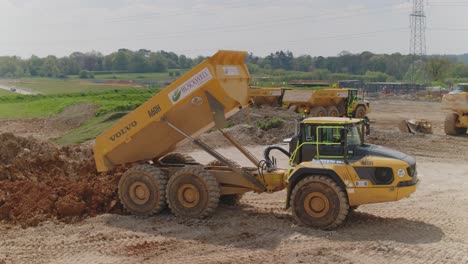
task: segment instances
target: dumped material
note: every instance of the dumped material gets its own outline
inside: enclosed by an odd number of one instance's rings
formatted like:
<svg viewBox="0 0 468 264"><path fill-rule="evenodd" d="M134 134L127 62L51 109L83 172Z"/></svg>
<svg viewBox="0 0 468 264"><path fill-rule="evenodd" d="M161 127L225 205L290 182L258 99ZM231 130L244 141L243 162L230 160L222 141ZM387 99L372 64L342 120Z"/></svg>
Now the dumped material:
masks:
<svg viewBox="0 0 468 264"><path fill-rule="evenodd" d="M10 133L0 134L0 219L25 226L33 226L45 220L54 219L67 222L79 220L86 216L92 216L100 213L109 212L116 204L117 199L115 194L119 173L113 172L106 174L97 174L90 149L79 146L59 147L51 143L30 138L17 137Z"/></svg>
<svg viewBox="0 0 468 264"><path fill-rule="evenodd" d="M399 128L400 132L405 133L410 133L414 134L418 133L429 134L433 134L432 125L432 123L426 120L416 120L410 119L412 120L402 120L399 125Z"/></svg>
<svg viewBox="0 0 468 264"><path fill-rule="evenodd" d="M259 107L245 108L228 119L228 124L229 128L223 129L244 145L265 145L276 144L283 141L283 139L293 136L297 125L296 121L299 116L297 113L281 108L264 105ZM201 140L210 146L215 148L228 146L232 146L219 131L216 130L200 135ZM186 151L192 148L198 148L193 144L189 143L182 147L182 150ZM266 129L271 125L271 129ZM278 126L274 127L275 122Z"/></svg>

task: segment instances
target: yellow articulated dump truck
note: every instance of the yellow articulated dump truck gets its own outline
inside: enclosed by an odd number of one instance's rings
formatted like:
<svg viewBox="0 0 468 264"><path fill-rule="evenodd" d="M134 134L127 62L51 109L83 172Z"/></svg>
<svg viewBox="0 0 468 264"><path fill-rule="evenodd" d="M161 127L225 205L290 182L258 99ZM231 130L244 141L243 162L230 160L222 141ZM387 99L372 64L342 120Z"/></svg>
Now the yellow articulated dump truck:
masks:
<svg viewBox="0 0 468 264"><path fill-rule="evenodd" d="M466 135L468 127L468 83L463 84L459 84L457 88L453 91L448 94L444 95L442 102L442 108L451 112L446 115L445 122L444 126L446 135Z"/></svg>
<svg viewBox="0 0 468 264"><path fill-rule="evenodd" d="M342 88L340 89L330 89L308 90L286 90L282 98L283 107L294 110L299 113L308 114L314 117L321 117L325 116L338 117L343 116L359 118L364 118L370 111L370 106L369 102L358 98L358 89Z"/></svg>
<svg viewBox="0 0 468 264"><path fill-rule="evenodd" d="M357 89L345 88L338 89L336 88L330 88L314 90L301 90L267 87L252 87L250 91L250 95L256 105L270 105L274 106L278 105L298 113L307 115L313 117L321 117L325 116L338 117L347 117L364 118L370 111L370 103L366 100L359 99Z"/></svg>
<svg viewBox="0 0 468 264"><path fill-rule="evenodd" d="M263 159L259 160L223 130L226 124L226 118L249 104L249 74L243 59L247 53L235 51L219 51L143 104L97 138L94 148L95 161L99 171L107 171L121 164L133 165L121 178L118 185L118 197L126 210L135 215L151 215L159 212L168 206L174 215L189 218L205 217L214 212L219 203L235 203L245 192L271 193L287 189L286 203L299 223L312 227L324 229L334 229L344 221L351 209L364 204L396 201L408 196L415 191L417 182L416 163L413 158L397 151L364 143L365 123L360 119L330 117L305 119L301 122L299 133L291 141L291 146L289 150L274 146L266 148ZM236 148L252 162L252 167L242 167L198 139L197 135L213 127L217 128ZM190 140L215 158L216 162L201 164L185 154L173 152L176 147ZM275 158L270 156L272 150L279 151L289 157L289 164L284 168L279 168Z"/></svg>

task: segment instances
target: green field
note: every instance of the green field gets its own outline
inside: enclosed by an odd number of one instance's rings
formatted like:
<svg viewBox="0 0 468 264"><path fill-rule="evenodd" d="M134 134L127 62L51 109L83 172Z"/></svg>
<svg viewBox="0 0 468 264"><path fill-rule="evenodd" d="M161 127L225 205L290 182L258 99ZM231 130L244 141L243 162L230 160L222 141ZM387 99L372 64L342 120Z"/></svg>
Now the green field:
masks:
<svg viewBox="0 0 468 264"><path fill-rule="evenodd" d="M14 82L8 81L4 81L5 84L11 86L15 86L22 89L43 94L58 94L84 92L92 92L107 91L117 89L125 89L145 86L146 87L161 88L163 87L177 78L176 72L181 75L184 71L180 70L181 71L172 71L172 77L168 72L164 73L134 73L102 74L96 73L94 80L87 80L79 79L78 75L70 76L64 79L52 78L24 78L17 80ZM4 96L12 93L4 90L0 90L0 96ZM118 83L120 81L129 81L129 83L122 82Z"/></svg>
<svg viewBox="0 0 468 264"><path fill-rule="evenodd" d="M2 89L0 89L0 96L11 95L13 95L13 93L9 91Z"/></svg>
<svg viewBox="0 0 468 264"><path fill-rule="evenodd" d="M88 82L64 81L59 81L51 79L46 81L39 81L35 80L30 82L28 81L15 83L16 87L40 93L47 94L70 93L80 92L97 91L104 91L117 89L121 89L132 88L132 86L124 86L102 85L96 84Z"/></svg>
<svg viewBox="0 0 468 264"><path fill-rule="evenodd" d="M60 113L64 108L68 106L85 102L89 102L100 106L96 113L97 116L107 113L124 111L128 111L132 110L144 102L160 90L157 89L137 88L131 89L116 89L109 91L88 92L50 95L22 95L4 96L0 97L0 118L19 118L46 117L55 114Z"/></svg>
<svg viewBox="0 0 468 264"><path fill-rule="evenodd" d="M75 144L87 141L95 138L101 133L112 126L116 122L128 112L117 112L115 113L111 113L103 114L97 117L92 119L82 126L72 130L68 131L63 135L53 141L58 144L63 145Z"/></svg>

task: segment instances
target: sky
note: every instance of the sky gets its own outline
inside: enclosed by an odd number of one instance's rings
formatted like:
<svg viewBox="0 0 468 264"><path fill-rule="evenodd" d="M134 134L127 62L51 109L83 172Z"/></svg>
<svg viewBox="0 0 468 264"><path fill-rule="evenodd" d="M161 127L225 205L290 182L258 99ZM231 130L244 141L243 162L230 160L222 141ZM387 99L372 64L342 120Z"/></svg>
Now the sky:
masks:
<svg viewBox="0 0 468 264"><path fill-rule="evenodd" d="M358 53L365 51L377 53L408 53L410 39L409 15L412 8L412 0L240 0L236 1L216 0L32 0L0 0L0 56L15 55L25 58L35 55L42 57L49 55L66 56L75 51L85 52L94 51L108 54L121 48L159 50L169 51L194 57L200 55L208 56L221 49L243 50L262 56L280 50L290 50L295 55L334 56L343 51ZM468 12L468 1L426 0L425 9L427 20L426 40L428 54L457 54L468 53L468 21L465 17Z"/></svg>

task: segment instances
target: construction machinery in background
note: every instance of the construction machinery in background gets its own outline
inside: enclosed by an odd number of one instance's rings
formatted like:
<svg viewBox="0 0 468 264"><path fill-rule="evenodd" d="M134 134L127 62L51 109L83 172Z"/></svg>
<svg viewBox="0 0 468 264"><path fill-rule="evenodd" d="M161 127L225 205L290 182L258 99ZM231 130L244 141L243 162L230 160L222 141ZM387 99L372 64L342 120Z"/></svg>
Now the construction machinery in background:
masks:
<svg viewBox="0 0 468 264"><path fill-rule="evenodd" d="M364 204L396 201L407 197L416 190L417 177L415 158L391 149L364 143L364 135L368 129L363 119L328 117L314 117L301 121L299 132L291 141L289 151L276 146L267 147L263 161L254 156L223 129L226 125L226 118L250 104L249 74L244 61L246 52L230 51L220 51L198 65L129 114L97 138L94 148L94 157L98 171L108 171L118 165L126 164L134 166L123 174L118 185L118 196L125 209L134 215L151 215L159 212L168 206L174 215L189 218L205 217L214 212L220 202L234 204L245 192L271 193L287 189L286 204L299 222L307 226L325 229L334 229L344 221L350 210ZM227 158L221 153L199 140L197 136L215 126L253 165L249 167L242 167ZM217 160L204 166L185 154L171 152L186 141L191 141ZM275 158L269 154L273 151L279 151L290 158L286 168L279 168Z"/></svg>
<svg viewBox="0 0 468 264"><path fill-rule="evenodd" d="M313 117L322 117L326 116L335 117L347 117L364 118L370 111L370 105L368 101L359 99L357 89L341 88L339 89L329 89L307 90L287 90L285 91L282 99L283 107L290 109L299 113L309 115Z"/></svg>
<svg viewBox="0 0 468 264"><path fill-rule="evenodd" d="M446 115L444 127L446 135L466 135L468 126L468 83L463 83L458 85L456 89L448 94L444 95L442 99L442 108L451 112Z"/></svg>
<svg viewBox="0 0 468 264"><path fill-rule="evenodd" d="M325 116L338 117L347 117L364 118L370 111L370 104L367 100L363 100L358 94L358 89L346 88L331 88L309 89L293 89L283 88L261 87L253 87L250 91L250 95L255 105L264 105L281 106L292 111L312 117L321 117Z"/></svg>
<svg viewBox="0 0 468 264"><path fill-rule="evenodd" d="M407 120L402 120L399 125L399 128L400 132L405 133L410 133L415 134L420 133L427 134L431 134L433 133L432 124L430 121L424 119L420 120L411 119Z"/></svg>

